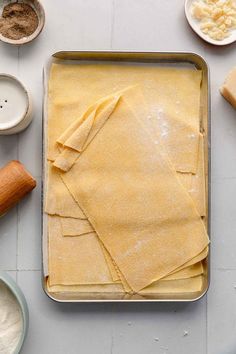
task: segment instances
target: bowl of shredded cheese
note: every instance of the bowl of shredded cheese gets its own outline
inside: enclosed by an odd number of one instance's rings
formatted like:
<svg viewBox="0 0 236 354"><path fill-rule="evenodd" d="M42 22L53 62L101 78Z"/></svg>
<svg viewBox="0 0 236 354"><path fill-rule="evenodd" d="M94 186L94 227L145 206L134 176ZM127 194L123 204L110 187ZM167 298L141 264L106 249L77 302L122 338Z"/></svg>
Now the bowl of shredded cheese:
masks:
<svg viewBox="0 0 236 354"><path fill-rule="evenodd" d="M27 303L24 296L22 292L18 286L12 278L8 274L4 272L0 272L0 353L9 354L16 354L20 353L22 347L27 333L28 327L28 317L29 319Z"/></svg>
<svg viewBox="0 0 236 354"><path fill-rule="evenodd" d="M236 41L236 0L185 0L185 14L188 22L194 31L204 40L209 43L220 46L230 44Z"/></svg>

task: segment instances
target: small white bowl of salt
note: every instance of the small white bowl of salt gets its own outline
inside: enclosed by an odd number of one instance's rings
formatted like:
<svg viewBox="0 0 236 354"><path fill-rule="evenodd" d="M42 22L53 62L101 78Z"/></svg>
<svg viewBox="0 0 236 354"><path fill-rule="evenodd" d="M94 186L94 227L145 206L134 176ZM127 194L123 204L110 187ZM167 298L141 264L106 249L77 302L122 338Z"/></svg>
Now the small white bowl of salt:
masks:
<svg viewBox="0 0 236 354"><path fill-rule="evenodd" d="M27 333L29 317L27 304L24 296L22 292L18 286L15 282L8 274L4 272L0 272L0 353L9 354L19 354L23 345Z"/></svg>

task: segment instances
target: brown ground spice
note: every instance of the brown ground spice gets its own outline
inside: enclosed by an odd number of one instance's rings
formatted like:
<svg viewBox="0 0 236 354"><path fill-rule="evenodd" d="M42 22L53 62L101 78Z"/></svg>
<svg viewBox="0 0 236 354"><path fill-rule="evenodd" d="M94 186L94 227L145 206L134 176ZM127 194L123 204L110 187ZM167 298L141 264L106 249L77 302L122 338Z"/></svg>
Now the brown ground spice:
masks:
<svg viewBox="0 0 236 354"><path fill-rule="evenodd" d="M39 22L38 16L33 8L29 5L25 3L20 3L14 2L16 3L11 3L5 6L2 13L2 17L0 19L0 32L3 36L13 40L17 40L22 38L27 37L34 33L38 26Z"/></svg>

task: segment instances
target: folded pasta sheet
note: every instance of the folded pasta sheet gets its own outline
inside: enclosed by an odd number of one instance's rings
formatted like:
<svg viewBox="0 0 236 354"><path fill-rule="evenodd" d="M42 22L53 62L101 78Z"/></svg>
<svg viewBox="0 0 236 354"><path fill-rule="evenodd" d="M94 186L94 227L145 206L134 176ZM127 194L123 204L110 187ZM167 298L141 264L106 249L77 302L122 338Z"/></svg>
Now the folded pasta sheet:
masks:
<svg viewBox="0 0 236 354"><path fill-rule="evenodd" d="M48 158L53 161L58 155L58 147L55 143L59 136L64 133L71 123L83 115L89 106L93 106L96 101L108 95L133 85L138 85L142 86L145 99L149 108L149 119L159 126L159 137L164 144L169 155L177 171L196 173L199 137L200 88L202 76L201 71L190 68L180 68L147 66L103 64L99 65L85 64L75 65L52 64L49 85L49 115L48 134L49 138L48 149Z"/></svg>
<svg viewBox="0 0 236 354"><path fill-rule="evenodd" d="M128 107L125 101L121 99L109 119L93 140L81 154L76 162L68 172L61 174L62 179L88 218L132 290L137 291L168 274L188 261L201 252L208 245L208 239L204 225L189 196L181 184L172 167L163 152L162 146L154 143L143 126Z"/></svg>
<svg viewBox="0 0 236 354"><path fill-rule="evenodd" d="M48 162L47 167L47 181L45 203L45 212L51 215L59 215L57 216L76 218L83 219L87 219L83 212L79 206L76 202L64 183L63 182L59 174L57 169L53 166L51 162Z"/></svg>
<svg viewBox="0 0 236 354"><path fill-rule="evenodd" d="M162 280L175 280L191 278L196 276L199 275L203 274L203 267L201 262L199 262L195 264L184 269L178 271L166 276L165 278L162 278Z"/></svg>

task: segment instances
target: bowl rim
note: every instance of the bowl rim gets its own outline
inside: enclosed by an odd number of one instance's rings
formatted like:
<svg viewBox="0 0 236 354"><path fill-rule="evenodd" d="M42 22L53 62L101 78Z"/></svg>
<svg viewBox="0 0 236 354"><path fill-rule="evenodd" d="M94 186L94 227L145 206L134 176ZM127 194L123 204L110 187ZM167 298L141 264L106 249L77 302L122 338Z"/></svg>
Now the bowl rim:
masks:
<svg viewBox="0 0 236 354"><path fill-rule="evenodd" d="M38 17L39 21L38 27L36 29L31 35L17 40L11 39L4 36L0 33L0 41L1 41L8 44L17 45L21 45L29 43L36 39L42 31L44 27L45 23L45 12L44 8L39 0L18 0L18 2L22 3L26 3L32 6L35 11ZM1 2L0 3L0 9L5 5L16 2L16 0L5 0Z"/></svg>
<svg viewBox="0 0 236 354"><path fill-rule="evenodd" d="M0 123L0 132L3 131L7 131L18 126L25 118L29 113L30 109L30 98L29 93L25 87L20 80L19 80L14 76L9 74L3 73L0 72L0 82L2 79L6 79L11 80L11 81L16 83L22 90L25 95L26 99L26 105L25 110L22 116L15 121L11 123Z"/></svg>
<svg viewBox="0 0 236 354"><path fill-rule="evenodd" d="M18 285L12 277L7 273L3 271L0 271L0 282L3 282L15 297L20 307L22 316L22 322L23 326L21 335L18 343L14 351L14 354L19 354L22 347L28 331L29 323L29 312L27 303L24 295L22 291Z"/></svg>

